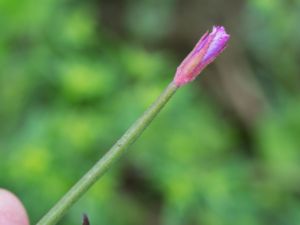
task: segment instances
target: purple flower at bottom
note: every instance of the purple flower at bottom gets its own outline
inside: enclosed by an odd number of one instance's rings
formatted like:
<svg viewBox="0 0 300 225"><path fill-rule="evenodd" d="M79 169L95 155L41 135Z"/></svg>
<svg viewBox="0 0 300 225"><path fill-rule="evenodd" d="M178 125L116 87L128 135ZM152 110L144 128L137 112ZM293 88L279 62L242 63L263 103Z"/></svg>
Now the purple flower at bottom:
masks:
<svg viewBox="0 0 300 225"><path fill-rule="evenodd" d="M83 218L82 225L90 225L90 223L87 215L85 214L83 214Z"/></svg>
<svg viewBox="0 0 300 225"><path fill-rule="evenodd" d="M214 60L226 47L230 37L230 35L226 33L224 27L220 26L214 26L212 32L210 33L207 32L203 35L194 48L189 54L183 61L177 69L174 80L173 82L179 87L194 80L201 72L204 68Z"/></svg>

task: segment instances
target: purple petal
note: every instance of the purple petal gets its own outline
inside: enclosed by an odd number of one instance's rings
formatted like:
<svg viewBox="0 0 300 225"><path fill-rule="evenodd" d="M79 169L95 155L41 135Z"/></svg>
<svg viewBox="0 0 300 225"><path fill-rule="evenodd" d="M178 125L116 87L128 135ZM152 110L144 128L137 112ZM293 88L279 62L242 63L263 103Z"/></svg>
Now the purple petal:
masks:
<svg viewBox="0 0 300 225"><path fill-rule="evenodd" d="M214 36L213 40L210 45L208 49L206 54L203 59L203 62L206 63L212 58L213 59L225 48L228 40L230 36L227 34L224 28L225 27L213 27L213 30L211 34L209 34Z"/></svg>

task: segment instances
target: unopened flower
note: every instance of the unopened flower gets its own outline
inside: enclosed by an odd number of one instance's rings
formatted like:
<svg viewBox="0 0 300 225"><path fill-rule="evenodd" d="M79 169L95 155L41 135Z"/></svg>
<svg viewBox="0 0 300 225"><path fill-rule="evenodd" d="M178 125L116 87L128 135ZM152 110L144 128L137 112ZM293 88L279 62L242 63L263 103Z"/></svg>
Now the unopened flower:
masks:
<svg viewBox="0 0 300 225"><path fill-rule="evenodd" d="M90 225L90 223L87 215L85 214L83 214L83 218L82 225Z"/></svg>
<svg viewBox="0 0 300 225"><path fill-rule="evenodd" d="M212 32L210 33L207 32L203 35L194 48L189 54L183 61L177 69L175 76L174 81L173 81L178 87L183 85L194 80L208 64L209 64L226 48L228 41L230 37L222 26L214 26Z"/></svg>

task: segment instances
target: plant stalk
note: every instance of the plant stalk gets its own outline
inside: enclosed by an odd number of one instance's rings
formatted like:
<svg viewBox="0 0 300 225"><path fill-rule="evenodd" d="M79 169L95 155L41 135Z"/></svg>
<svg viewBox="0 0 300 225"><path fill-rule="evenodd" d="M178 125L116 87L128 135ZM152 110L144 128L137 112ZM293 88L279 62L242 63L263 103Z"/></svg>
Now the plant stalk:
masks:
<svg viewBox="0 0 300 225"><path fill-rule="evenodd" d="M125 151L142 133L168 101L176 91L178 88L172 81L163 92L157 99L144 113L123 135L111 148L80 180L48 211L36 225L54 225L60 220L73 204L75 204L79 199L109 168Z"/></svg>

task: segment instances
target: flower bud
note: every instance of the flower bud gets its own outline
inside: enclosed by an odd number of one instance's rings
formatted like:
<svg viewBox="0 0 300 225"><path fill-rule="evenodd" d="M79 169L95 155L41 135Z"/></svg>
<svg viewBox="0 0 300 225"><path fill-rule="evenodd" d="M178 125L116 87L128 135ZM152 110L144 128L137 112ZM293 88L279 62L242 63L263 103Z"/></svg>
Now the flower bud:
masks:
<svg viewBox="0 0 300 225"><path fill-rule="evenodd" d="M226 48L228 41L230 37L222 26L214 26L212 32L210 33L207 32L203 35L194 48L189 54L183 61L177 69L173 83L179 87L194 80L208 64L209 64Z"/></svg>
<svg viewBox="0 0 300 225"><path fill-rule="evenodd" d="M85 214L83 214L83 218L82 225L90 225L90 223L87 215Z"/></svg>

